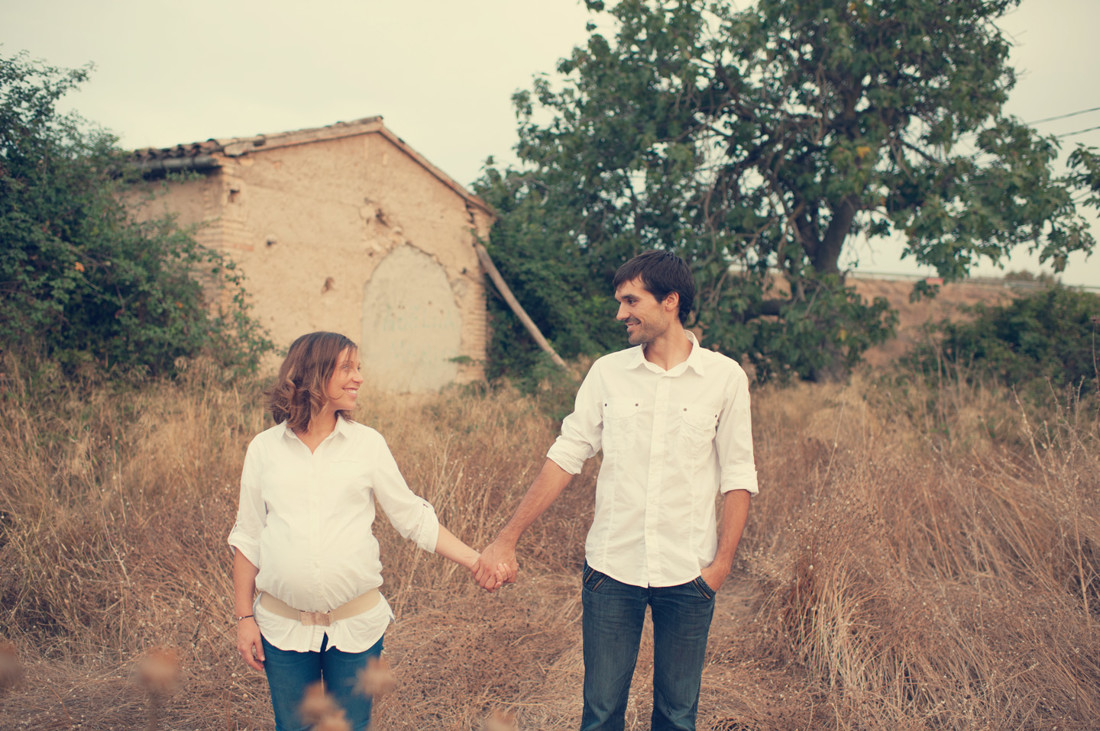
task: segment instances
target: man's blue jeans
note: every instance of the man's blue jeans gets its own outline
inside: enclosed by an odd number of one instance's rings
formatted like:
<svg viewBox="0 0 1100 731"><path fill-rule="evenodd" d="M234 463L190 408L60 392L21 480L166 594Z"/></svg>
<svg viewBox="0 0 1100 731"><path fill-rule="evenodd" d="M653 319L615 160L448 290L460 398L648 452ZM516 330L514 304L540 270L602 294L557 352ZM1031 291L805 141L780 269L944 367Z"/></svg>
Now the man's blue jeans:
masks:
<svg viewBox="0 0 1100 731"><path fill-rule="evenodd" d="M328 639L326 635L319 652L301 652L280 650L262 639L265 656L264 668L268 678L271 693L277 731L299 731L307 728L298 711L307 687L323 678L325 689L344 710L350 727L356 731L366 729L370 722L372 698L356 688L359 672L366 668L369 658L381 655L383 643L382 638L365 652L349 653L327 647Z"/></svg>
<svg viewBox="0 0 1100 731"><path fill-rule="evenodd" d="M646 608L651 608L654 636L654 692L651 730L694 731L707 640L714 609L714 592L700 577L682 585L667 587L639 587L621 583L585 564L582 580L584 683L584 705L581 724L582 731L622 731L631 680L635 667Z"/></svg>

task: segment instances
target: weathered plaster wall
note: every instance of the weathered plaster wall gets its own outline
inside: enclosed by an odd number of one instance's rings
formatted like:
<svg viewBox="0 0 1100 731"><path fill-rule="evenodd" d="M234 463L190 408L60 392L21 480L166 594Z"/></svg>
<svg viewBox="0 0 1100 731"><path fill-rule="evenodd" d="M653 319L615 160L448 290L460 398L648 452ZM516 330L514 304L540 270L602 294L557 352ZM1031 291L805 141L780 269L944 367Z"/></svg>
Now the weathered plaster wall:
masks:
<svg viewBox="0 0 1100 731"><path fill-rule="evenodd" d="M429 255L410 245L401 245L386 255L365 286L362 307L363 335L359 345L363 364L369 364L365 375L374 385L396 391L420 391L436 389L456 381L459 375L459 364L454 360L461 355L461 313L444 269Z"/></svg>
<svg viewBox="0 0 1100 731"><path fill-rule="evenodd" d="M201 240L230 254L243 271L257 317L283 348L299 335L314 330L339 330L361 343L365 372L378 386L392 390L425 390L481 377L486 345L485 292L470 228L487 237L490 220L482 210L468 207L466 199L383 135L372 133L289 146L255 147L242 154L222 157L222 168L205 180L172 185L162 204L179 213L181 222L206 221ZM383 266L384 280L372 284L372 276Z"/></svg>
<svg viewBox="0 0 1100 731"><path fill-rule="evenodd" d="M158 181L138 185L131 189L126 197L126 203L139 220L150 220L172 214L181 226L185 227L212 222L219 216L222 206L221 183L216 178L203 176L172 182ZM214 246L218 245L218 234L211 225L200 225L196 232L196 238L201 244Z"/></svg>

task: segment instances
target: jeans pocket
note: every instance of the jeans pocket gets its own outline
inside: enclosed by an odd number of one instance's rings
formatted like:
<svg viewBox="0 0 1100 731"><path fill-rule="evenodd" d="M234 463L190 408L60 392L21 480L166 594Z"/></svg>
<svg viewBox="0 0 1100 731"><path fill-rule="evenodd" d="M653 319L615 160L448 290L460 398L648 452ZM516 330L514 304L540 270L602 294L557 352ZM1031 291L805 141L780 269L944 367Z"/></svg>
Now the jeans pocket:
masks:
<svg viewBox="0 0 1100 731"><path fill-rule="evenodd" d="M592 591L596 591L604 582L608 577L601 572L592 568L586 563L583 570L582 579L582 584L583 588Z"/></svg>
<svg viewBox="0 0 1100 731"><path fill-rule="evenodd" d="M691 583L699 592L704 599L711 600L715 599L716 593L706 582L700 575L694 579Z"/></svg>

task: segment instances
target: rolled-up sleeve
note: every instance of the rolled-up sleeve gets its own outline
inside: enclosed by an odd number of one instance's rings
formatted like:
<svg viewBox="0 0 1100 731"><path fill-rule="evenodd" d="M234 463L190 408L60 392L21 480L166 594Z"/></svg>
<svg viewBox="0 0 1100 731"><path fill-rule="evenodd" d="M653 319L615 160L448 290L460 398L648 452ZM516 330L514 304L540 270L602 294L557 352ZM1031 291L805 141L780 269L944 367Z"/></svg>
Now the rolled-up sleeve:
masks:
<svg viewBox="0 0 1100 731"><path fill-rule="evenodd" d="M745 490L754 496L759 491L754 459L748 379L744 371L738 368L731 378L730 388L731 396L720 414L716 435L716 447L720 468L720 489L722 493L740 489Z"/></svg>
<svg viewBox="0 0 1100 731"><path fill-rule="evenodd" d="M252 565L259 567L260 543L260 536L265 524L266 510L261 491L259 472L262 464L261 448L255 438L249 445L242 470L238 511L235 523L228 537L228 542L233 550L240 550Z"/></svg>
<svg viewBox="0 0 1100 731"><path fill-rule="evenodd" d="M598 367L598 362L589 372L578 390L573 411L563 422L559 436L548 451L547 457L568 473L575 475L581 472L584 462L598 452L602 443L602 414Z"/></svg>
<svg viewBox="0 0 1100 731"><path fill-rule="evenodd" d="M372 485L378 502L393 526L402 536L427 551L435 551L439 533L439 522L433 506L426 500L413 493L403 478L397 465L383 438L378 436L379 442L375 450L372 474Z"/></svg>

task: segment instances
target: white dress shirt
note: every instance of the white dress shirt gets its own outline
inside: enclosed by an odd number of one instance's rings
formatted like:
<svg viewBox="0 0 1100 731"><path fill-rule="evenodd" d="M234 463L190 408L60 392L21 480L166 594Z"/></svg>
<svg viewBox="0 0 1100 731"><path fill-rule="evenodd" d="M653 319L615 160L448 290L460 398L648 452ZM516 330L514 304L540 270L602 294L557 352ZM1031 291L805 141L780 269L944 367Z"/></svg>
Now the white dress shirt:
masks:
<svg viewBox="0 0 1100 731"><path fill-rule="evenodd" d="M259 433L249 445L242 471L239 510L227 542L257 567L256 590L269 593L297 610L326 612L384 583L378 543L371 530L376 513L375 499L400 534L425 550L434 551L440 526L432 505L409 490L382 436L372 428L338 418L335 429L313 452L283 423ZM394 615L384 597L373 609L354 617L335 621L328 627L307 625L273 614L254 602L254 616L265 639L282 650L319 651L324 634L328 634L328 646L347 652L365 652L381 638Z"/></svg>
<svg viewBox="0 0 1100 731"><path fill-rule="evenodd" d="M602 448L603 460L597 482L594 517L586 542L587 564L621 582L637 586L675 586L692 580L713 561L717 548L716 493L740 489L756 495L758 488L753 452L747 375L733 359L701 347L692 333L687 333L693 347L687 360L667 371L646 360L642 345L602 357L594 363L577 393L574 412L564 420L560 434L547 456L571 475L579 473L584 462Z"/></svg>

